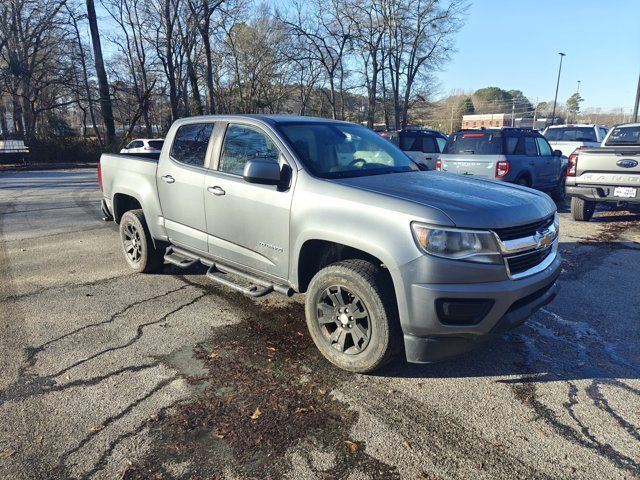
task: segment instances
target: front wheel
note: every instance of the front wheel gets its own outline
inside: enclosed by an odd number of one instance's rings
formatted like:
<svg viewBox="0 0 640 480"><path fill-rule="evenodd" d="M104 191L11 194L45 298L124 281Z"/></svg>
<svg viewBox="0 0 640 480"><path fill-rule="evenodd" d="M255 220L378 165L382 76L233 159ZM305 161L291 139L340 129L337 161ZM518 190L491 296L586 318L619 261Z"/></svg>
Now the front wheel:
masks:
<svg viewBox="0 0 640 480"><path fill-rule="evenodd" d="M579 221L589 221L592 217L594 213L596 204L594 201L590 201L582 199L574 196L571 200L571 212L574 220Z"/></svg>
<svg viewBox="0 0 640 480"><path fill-rule="evenodd" d="M318 349L330 362L345 370L362 373L374 371L390 361L396 353L401 350L402 340L392 284L385 272L370 262L363 260L346 260L328 266L319 271L311 280L306 296L306 321L311 336Z"/></svg>
<svg viewBox="0 0 640 480"><path fill-rule="evenodd" d="M551 196L555 201L560 203L565 201L566 197L566 190L565 186L566 178L566 173L562 173L560 177L559 181L557 185L551 193Z"/></svg>
<svg viewBox="0 0 640 480"><path fill-rule="evenodd" d="M161 250L155 248L151 235L148 229L144 215L142 210L131 210L124 213L120 221L120 233L123 251L128 265L137 272L142 273L147 273L157 271L162 267L164 254Z"/></svg>

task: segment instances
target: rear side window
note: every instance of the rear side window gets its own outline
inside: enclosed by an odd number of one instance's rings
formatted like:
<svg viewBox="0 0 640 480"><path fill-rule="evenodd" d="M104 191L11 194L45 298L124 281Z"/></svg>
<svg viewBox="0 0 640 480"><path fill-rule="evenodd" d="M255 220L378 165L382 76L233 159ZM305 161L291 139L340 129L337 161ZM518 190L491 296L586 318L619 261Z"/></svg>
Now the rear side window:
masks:
<svg viewBox="0 0 640 480"><path fill-rule="evenodd" d="M443 153L448 154L466 154L489 155L498 155L503 153L502 142L503 138L501 134L496 132L459 132L450 137L446 145Z"/></svg>
<svg viewBox="0 0 640 480"><path fill-rule="evenodd" d="M439 153L439 149L434 137L432 135L428 135L417 133L401 133L399 145L402 151L416 151L426 153Z"/></svg>
<svg viewBox="0 0 640 480"><path fill-rule="evenodd" d="M152 140L148 142L149 146L156 149L161 149L163 145L164 141L160 140Z"/></svg>
<svg viewBox="0 0 640 480"><path fill-rule="evenodd" d="M179 127L175 135L170 154L173 159L181 163L192 166L203 167L205 162L206 154L209 142L213 129L213 123L195 123L184 125Z"/></svg>
<svg viewBox="0 0 640 480"><path fill-rule="evenodd" d="M438 153L442 152L447 142L447 139L442 137L436 137L436 140L438 149Z"/></svg>
<svg viewBox="0 0 640 480"><path fill-rule="evenodd" d="M524 155L531 156L537 156L538 152L535 139L532 137L522 137Z"/></svg>
<svg viewBox="0 0 640 480"><path fill-rule="evenodd" d="M279 151L275 145L268 136L257 128L245 125L238 125L230 124L227 129L224 140L219 166L220 171L237 175L242 175L246 163L250 160L254 159L271 160L278 163L279 157Z"/></svg>
<svg viewBox="0 0 640 480"><path fill-rule="evenodd" d="M631 127L618 127L614 128L606 142L605 146L622 145L640 145L640 126L635 126Z"/></svg>
<svg viewBox="0 0 640 480"><path fill-rule="evenodd" d="M570 141L593 142L597 142L595 130L593 127L561 127L557 128L551 128L547 129L545 136L548 141Z"/></svg>

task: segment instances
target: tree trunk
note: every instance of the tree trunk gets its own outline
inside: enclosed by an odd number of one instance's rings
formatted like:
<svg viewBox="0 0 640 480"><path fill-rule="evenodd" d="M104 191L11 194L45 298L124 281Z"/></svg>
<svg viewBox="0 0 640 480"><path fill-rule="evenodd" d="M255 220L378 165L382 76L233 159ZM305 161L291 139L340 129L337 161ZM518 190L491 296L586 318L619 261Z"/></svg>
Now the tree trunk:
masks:
<svg viewBox="0 0 640 480"><path fill-rule="evenodd" d="M187 65L188 75L190 83L192 94L197 115L201 115L204 113L202 101L200 94L196 73L193 63L190 57L188 55L187 60Z"/></svg>
<svg viewBox="0 0 640 480"><path fill-rule="evenodd" d="M93 0L86 0L87 11L94 53L96 71L100 96L100 100L102 115L105 128L105 139L107 146L113 144L115 137L115 128L113 112L109 89L109 86L103 58L94 2Z"/></svg>

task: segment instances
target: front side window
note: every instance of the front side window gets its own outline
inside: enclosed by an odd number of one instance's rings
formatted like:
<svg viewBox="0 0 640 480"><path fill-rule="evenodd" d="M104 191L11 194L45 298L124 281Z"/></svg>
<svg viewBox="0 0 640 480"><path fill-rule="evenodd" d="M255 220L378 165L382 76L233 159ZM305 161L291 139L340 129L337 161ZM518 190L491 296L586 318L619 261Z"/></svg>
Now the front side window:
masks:
<svg viewBox="0 0 640 480"><path fill-rule="evenodd" d="M270 138L264 133L255 127L244 125L230 124L227 129L224 140L222 152L218 169L223 172L242 176L245 165L247 161L255 159L268 160L278 162L279 158L279 152L277 148Z"/></svg>
<svg viewBox="0 0 640 480"><path fill-rule="evenodd" d="M541 156L550 156L552 155L552 151L549 144L548 143L544 138L540 137L536 137L536 141L538 144L539 151Z"/></svg>
<svg viewBox="0 0 640 480"><path fill-rule="evenodd" d="M418 165L394 145L368 129L357 125L337 123L309 122L280 123L277 127L295 151L298 157L313 174L326 178L335 178L372 175L377 174L415 171L419 170Z"/></svg>
<svg viewBox="0 0 640 480"><path fill-rule="evenodd" d="M181 163L192 166L200 167L204 166L208 145L213 129L213 123L195 123L180 126L175 135L170 154L173 159Z"/></svg>

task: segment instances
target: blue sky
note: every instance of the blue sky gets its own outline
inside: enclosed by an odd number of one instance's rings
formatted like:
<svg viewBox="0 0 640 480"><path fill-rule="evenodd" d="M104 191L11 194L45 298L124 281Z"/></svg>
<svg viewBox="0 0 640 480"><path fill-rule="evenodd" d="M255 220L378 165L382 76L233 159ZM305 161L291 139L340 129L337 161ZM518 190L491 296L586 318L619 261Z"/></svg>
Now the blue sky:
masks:
<svg viewBox="0 0 640 480"><path fill-rule="evenodd" d="M577 80L581 81L580 92L585 101L581 107L632 108L640 69L640 0L511 0L475 0L469 9L466 24L457 35L456 42L457 51L441 73L437 75L440 95L444 95L456 89L473 90L488 86L522 90L530 100L553 100L555 91L560 51L565 53L558 99L563 102L576 90Z"/></svg>

